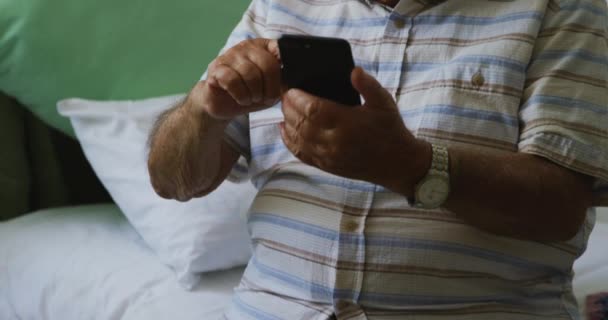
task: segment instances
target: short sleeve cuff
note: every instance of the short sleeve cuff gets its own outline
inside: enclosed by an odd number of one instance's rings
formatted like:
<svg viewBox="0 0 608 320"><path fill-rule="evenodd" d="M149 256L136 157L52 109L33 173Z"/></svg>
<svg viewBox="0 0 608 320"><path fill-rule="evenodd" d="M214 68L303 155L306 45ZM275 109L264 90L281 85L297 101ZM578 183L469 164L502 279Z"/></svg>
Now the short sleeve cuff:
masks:
<svg viewBox="0 0 608 320"><path fill-rule="evenodd" d="M608 151L605 146L590 145L571 138L555 134L547 133L537 133L519 142L519 152L537 155L547 159L569 169L595 178L593 206L608 206Z"/></svg>
<svg viewBox="0 0 608 320"><path fill-rule="evenodd" d="M224 136L224 140L227 144L241 155L241 156L230 172L228 178L232 182L243 182L249 179L249 162L250 158L249 145L249 138L247 126L248 118L244 116L243 117L239 117L230 122L226 128Z"/></svg>

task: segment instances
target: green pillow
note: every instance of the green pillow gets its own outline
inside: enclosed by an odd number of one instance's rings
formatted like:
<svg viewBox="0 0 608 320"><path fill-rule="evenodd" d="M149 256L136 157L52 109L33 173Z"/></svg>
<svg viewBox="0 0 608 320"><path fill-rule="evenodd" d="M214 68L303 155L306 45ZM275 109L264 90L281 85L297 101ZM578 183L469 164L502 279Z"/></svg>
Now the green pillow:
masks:
<svg viewBox="0 0 608 320"><path fill-rule="evenodd" d="M0 91L16 98L47 123L73 136L69 121L56 113L56 102L61 99L74 96L92 99L136 99L185 92L189 90L219 50L247 7L249 0L214 1L210 0L19 0L0 0Z"/></svg>

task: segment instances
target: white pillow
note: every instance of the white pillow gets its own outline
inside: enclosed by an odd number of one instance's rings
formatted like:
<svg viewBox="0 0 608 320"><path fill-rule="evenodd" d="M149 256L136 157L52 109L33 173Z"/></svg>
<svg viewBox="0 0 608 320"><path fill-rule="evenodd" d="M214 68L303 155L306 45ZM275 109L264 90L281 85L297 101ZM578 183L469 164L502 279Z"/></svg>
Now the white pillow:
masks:
<svg viewBox="0 0 608 320"><path fill-rule="evenodd" d="M201 272L223 269L245 264L250 256L250 244L243 216L257 192L251 184L236 184L226 181L215 191L206 197L183 203L163 199L156 195L150 183L146 164L148 135L157 116L185 96L178 95L137 101L94 101L79 99L69 99L58 102L59 113L70 118L78 139L92 167L114 200L140 235L164 263L172 267L183 287L190 289L198 283Z"/></svg>

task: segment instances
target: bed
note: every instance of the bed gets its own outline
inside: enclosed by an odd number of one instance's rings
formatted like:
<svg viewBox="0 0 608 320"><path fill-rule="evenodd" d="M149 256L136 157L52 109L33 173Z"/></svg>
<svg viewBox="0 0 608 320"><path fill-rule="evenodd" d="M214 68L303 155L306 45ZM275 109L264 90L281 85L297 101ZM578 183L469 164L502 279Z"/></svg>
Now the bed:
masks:
<svg viewBox="0 0 608 320"><path fill-rule="evenodd" d="M134 320L179 319L183 320L220 319L224 307L230 302L232 291L237 284L243 271L242 267L204 274L199 284L190 291L184 290L175 280L174 273L159 261L115 205L104 204L44 210L0 224L0 320L54 320L113 319ZM608 290L608 258L604 247L608 240L608 210L601 210L597 225L592 234L588 251L576 262L576 274L574 286L578 301L583 302L586 295Z"/></svg>
<svg viewBox="0 0 608 320"><path fill-rule="evenodd" d="M134 320L175 319L186 320L219 319L223 308L230 302L232 290L239 280L243 268L237 268L205 274L198 286L188 291L179 286L172 271L158 261L153 252L149 249L115 205L106 204L53 209L40 211L0 225L0 320L51 320L115 319Z"/></svg>

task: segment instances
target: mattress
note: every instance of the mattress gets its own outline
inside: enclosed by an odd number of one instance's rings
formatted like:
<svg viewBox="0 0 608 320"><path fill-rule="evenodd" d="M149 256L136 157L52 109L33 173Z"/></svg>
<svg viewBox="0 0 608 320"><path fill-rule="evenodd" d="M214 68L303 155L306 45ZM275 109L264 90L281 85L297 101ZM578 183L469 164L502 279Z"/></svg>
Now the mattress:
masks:
<svg viewBox="0 0 608 320"><path fill-rule="evenodd" d="M183 320L212 320L220 318L223 310L230 301L233 289L237 284L243 272L242 268L205 274L199 286L189 293L179 287L173 273L159 262L114 205L97 205L40 211L0 225L0 320L86 320L90 319L111 320L117 319L134 320L178 319ZM581 303L588 294L608 290L608 256L604 247L608 240L608 210L604 209L598 213L598 222L591 235L588 250L576 263L574 287L577 298Z"/></svg>
<svg viewBox="0 0 608 320"><path fill-rule="evenodd" d="M163 265L146 246L114 205L97 205L57 209L37 212L0 225L0 320L76 320L97 319L152 320L156 319L205 320L219 319L225 306L230 302L233 289L238 283L243 270L236 269L205 274L200 285L190 292L179 287L172 271Z"/></svg>

